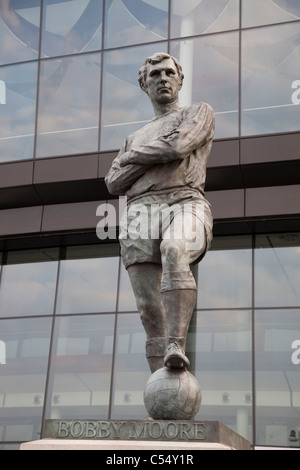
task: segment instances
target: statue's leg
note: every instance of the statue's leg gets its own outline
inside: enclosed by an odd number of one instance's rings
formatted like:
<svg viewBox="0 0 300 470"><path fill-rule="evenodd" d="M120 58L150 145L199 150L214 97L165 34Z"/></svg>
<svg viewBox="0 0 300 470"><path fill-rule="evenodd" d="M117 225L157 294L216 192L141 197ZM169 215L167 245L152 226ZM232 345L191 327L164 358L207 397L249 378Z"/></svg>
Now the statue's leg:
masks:
<svg viewBox="0 0 300 470"><path fill-rule="evenodd" d="M162 270L160 265L153 263L141 263L128 266L128 271L136 301L138 310L147 336L146 347L146 355L150 369L152 373L156 370L164 366L164 356L167 343L166 338L167 333L166 326L166 319L164 307L161 296L161 280Z"/></svg>
<svg viewBox="0 0 300 470"><path fill-rule="evenodd" d="M163 271L161 289L163 302L166 314L168 344L164 361L165 366L172 368L181 368L189 366L189 361L185 354L186 342L187 335L191 319L196 302L197 296L197 288L196 283L190 268L190 264L197 259L206 246L205 230L203 224L197 224L197 234L195 234L195 224L196 222L194 214L189 212L180 215L180 217L175 217L172 223L172 231L169 237L163 240L160 247ZM197 236L197 244L195 239Z"/></svg>
<svg viewBox="0 0 300 470"><path fill-rule="evenodd" d="M185 356L186 340L191 319L196 302L197 296L197 290L195 281L190 270L185 267L180 271L163 272L162 281L162 298L165 310L166 311L168 344L164 364L168 367L180 368L189 367L189 359Z"/></svg>
<svg viewBox="0 0 300 470"><path fill-rule="evenodd" d="M168 344L164 361L164 365L170 368L188 368L190 364L189 360L185 354L187 334L197 297L197 291L192 289L176 289L168 291L163 291L162 296L166 311L168 329L167 327Z"/></svg>

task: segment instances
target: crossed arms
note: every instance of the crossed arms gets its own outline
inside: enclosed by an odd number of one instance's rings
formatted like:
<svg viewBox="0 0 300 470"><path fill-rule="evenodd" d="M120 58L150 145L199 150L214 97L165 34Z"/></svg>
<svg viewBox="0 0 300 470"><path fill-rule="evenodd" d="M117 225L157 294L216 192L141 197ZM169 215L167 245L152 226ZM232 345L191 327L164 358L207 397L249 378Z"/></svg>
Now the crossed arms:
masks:
<svg viewBox="0 0 300 470"><path fill-rule="evenodd" d="M169 134L158 138L138 148L133 147L127 150L127 140L114 161L110 170L105 179L109 192L115 195L124 195L131 186L155 164L162 164L171 162L175 160L182 160L189 156L192 152L206 143L212 138L214 130L214 116L212 108L204 103L193 105L188 108L184 119L178 127Z"/></svg>

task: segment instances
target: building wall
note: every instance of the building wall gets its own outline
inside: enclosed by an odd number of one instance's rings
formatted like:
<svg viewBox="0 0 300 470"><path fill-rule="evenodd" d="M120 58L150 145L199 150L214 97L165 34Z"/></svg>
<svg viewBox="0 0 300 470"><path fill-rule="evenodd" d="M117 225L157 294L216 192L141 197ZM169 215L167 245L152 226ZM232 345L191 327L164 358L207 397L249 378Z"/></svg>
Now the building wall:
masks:
<svg viewBox="0 0 300 470"><path fill-rule="evenodd" d="M185 81L181 96L182 106L199 100L209 102L216 111L216 134L207 174L206 195L212 206L214 218L214 242L211 250L195 272L199 288L198 300L190 331L188 347L193 369L202 387L203 403L197 419L219 419L248 438L254 445L287 446L300 444L289 440L290 430L299 431L300 365L298 351L300 343L300 216L299 212L300 188L300 78L299 74L300 6L292 0L220 0L216 2L191 0L79 0L11 0L0 5L0 182L0 447L15 448L23 441L39 438L44 420L51 417L78 418L142 418L145 412L142 399L143 387L149 373L144 355L144 335L125 271L120 261L115 229L118 224L119 201L109 196L104 183L104 178L125 137L153 118L152 106L137 84L138 70L145 58L157 51L168 51L179 59L184 69ZM100 219L97 209L109 204L116 208L116 218L110 222L110 238L100 241L95 231Z"/></svg>

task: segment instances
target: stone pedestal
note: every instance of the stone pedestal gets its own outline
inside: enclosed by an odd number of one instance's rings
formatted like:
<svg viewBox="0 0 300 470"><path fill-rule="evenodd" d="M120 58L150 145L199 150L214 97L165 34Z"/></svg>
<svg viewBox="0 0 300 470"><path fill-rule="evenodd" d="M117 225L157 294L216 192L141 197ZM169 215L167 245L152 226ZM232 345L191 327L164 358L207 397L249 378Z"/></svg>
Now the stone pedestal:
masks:
<svg viewBox="0 0 300 470"><path fill-rule="evenodd" d="M42 440L34 441L22 444L20 450L71 450L91 450L110 451L114 452L121 451L133 451L133 456L140 451L167 451L171 453L185 452L180 455L184 456L186 451L190 451L191 455L194 451L209 450L236 450L235 448L219 443L196 443L174 442L155 442L141 441L137 442L127 441L109 441L81 440L67 440L43 439ZM182 458L181 457L180 463L189 463L185 461L181 462Z"/></svg>
<svg viewBox="0 0 300 470"><path fill-rule="evenodd" d="M143 420L117 421L85 420L47 420L42 440L21 444L21 450L92 450L121 451L168 451L172 453L177 452L208 450L250 450L250 443L245 439L220 422L210 421L199 422L195 421L165 421Z"/></svg>

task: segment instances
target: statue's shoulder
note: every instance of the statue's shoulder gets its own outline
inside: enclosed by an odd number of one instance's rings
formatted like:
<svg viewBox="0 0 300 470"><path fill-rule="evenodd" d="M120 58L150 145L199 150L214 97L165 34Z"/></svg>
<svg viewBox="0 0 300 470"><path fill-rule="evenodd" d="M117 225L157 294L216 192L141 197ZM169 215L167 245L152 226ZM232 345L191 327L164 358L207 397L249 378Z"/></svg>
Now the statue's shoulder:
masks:
<svg viewBox="0 0 300 470"><path fill-rule="evenodd" d="M124 147L125 151L126 151L130 150L133 144L139 142L141 138L143 138L145 131L146 125L145 125L135 131L127 136L125 140Z"/></svg>
<svg viewBox="0 0 300 470"><path fill-rule="evenodd" d="M135 139L137 135L141 132L142 128L140 129L139 129L135 131L127 136L125 141L126 147L126 148L130 147L132 143Z"/></svg>
<svg viewBox="0 0 300 470"><path fill-rule="evenodd" d="M181 108L187 112L198 112L203 109L206 109L213 112L213 108L208 103L204 102L198 102Z"/></svg>

